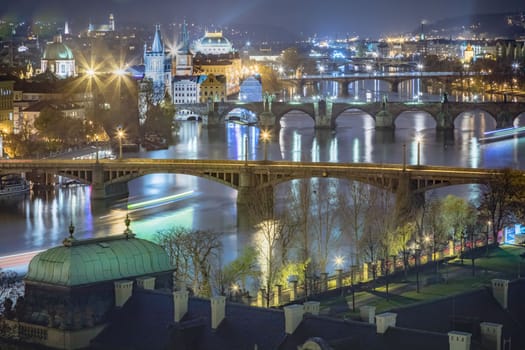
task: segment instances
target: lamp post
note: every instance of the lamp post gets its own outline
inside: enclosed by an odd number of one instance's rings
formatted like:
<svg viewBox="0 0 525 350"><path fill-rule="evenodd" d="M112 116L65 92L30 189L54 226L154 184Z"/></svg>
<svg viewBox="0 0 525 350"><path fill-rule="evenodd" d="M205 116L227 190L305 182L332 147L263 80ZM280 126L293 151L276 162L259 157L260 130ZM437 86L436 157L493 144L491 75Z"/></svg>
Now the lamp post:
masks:
<svg viewBox="0 0 525 350"><path fill-rule="evenodd" d="M123 128L119 126L117 130L117 136L119 140L119 159L122 159L122 139L124 135L124 133L122 129Z"/></svg>
<svg viewBox="0 0 525 350"><path fill-rule="evenodd" d="M421 164L420 159L421 161L421 136L417 135L416 137L417 147L417 166L420 166Z"/></svg>
<svg viewBox="0 0 525 350"><path fill-rule="evenodd" d="M402 147L403 147L403 171L406 171L406 144L404 143Z"/></svg>
<svg viewBox="0 0 525 350"><path fill-rule="evenodd" d="M98 141L99 139L97 134L95 134L95 139L96 155L96 163L100 162L99 161L99 152Z"/></svg>
<svg viewBox="0 0 525 350"><path fill-rule="evenodd" d="M419 277L419 258L421 253L421 249L420 248L416 248L415 251L415 256L416 274L416 292L418 293L420 292Z"/></svg>
<svg viewBox="0 0 525 350"><path fill-rule="evenodd" d="M264 160L266 163L267 159L267 145L269 141L271 138L271 133L267 130L262 130L261 135L260 137L263 142L264 150Z"/></svg>
<svg viewBox="0 0 525 350"><path fill-rule="evenodd" d="M336 256L334 260L336 267L338 270L342 270L344 262L344 258L341 256ZM345 295L344 294L344 289L341 282L341 296Z"/></svg>

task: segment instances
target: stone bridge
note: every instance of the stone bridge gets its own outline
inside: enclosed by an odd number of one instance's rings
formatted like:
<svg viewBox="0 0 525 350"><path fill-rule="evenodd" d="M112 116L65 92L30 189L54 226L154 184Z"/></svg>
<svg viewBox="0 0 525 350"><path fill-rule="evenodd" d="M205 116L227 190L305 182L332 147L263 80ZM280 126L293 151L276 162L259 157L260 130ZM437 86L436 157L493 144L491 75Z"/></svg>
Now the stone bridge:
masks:
<svg viewBox="0 0 525 350"><path fill-rule="evenodd" d="M354 82L368 80L382 81L387 82L391 92L398 92L400 84L406 81L418 79L421 80L437 80L449 85L453 80L460 79L466 76L473 77L481 74L474 72L467 73L463 72L419 72L414 72L368 72L339 75L331 75L327 74L321 75L312 75L281 79L282 82L292 86L296 92L302 92L305 86L312 86L318 92L320 83L324 81L334 82L338 84L339 97L348 97L349 85Z"/></svg>
<svg viewBox="0 0 525 350"><path fill-rule="evenodd" d="M288 113L294 111L300 111L313 120L316 128L336 128L337 118L344 112L349 110L360 111L369 115L374 119L376 128L395 128L395 120L404 112L424 112L434 119L438 130L454 130L454 122L463 112L483 111L492 116L496 122L497 128L511 127L520 114L525 113L525 103L483 102L476 103L466 102L357 102L333 102L328 99L314 102L274 102L270 104L262 102L238 103L232 102L201 104L176 105L178 110L190 110L195 113L201 115L204 123L209 126L223 125L226 115L235 108L242 108L254 112L258 119L258 124L262 127L279 129L281 119Z"/></svg>

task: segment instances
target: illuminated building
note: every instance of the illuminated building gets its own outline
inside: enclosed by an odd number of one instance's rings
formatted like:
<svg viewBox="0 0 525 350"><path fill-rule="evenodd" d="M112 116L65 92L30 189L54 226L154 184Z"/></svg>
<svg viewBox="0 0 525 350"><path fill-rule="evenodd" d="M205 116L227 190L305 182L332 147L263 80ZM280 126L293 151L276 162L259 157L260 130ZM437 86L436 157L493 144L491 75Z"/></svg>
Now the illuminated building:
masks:
<svg viewBox="0 0 525 350"><path fill-rule="evenodd" d="M473 47L468 43L463 53L463 61L466 63L471 63L474 59L474 51Z"/></svg>
<svg viewBox="0 0 525 350"><path fill-rule="evenodd" d="M200 102L205 103L209 101L217 101L224 102L226 98L226 80L225 76L216 76L211 74L201 83L200 88Z"/></svg>
<svg viewBox="0 0 525 350"><path fill-rule="evenodd" d="M193 75L191 76L177 76L173 77L172 85L173 91L173 104L192 104L200 102L200 86L205 79L206 79L206 75Z"/></svg>
<svg viewBox="0 0 525 350"><path fill-rule="evenodd" d="M196 54L193 60L194 70L201 74L218 76L222 75L226 77L226 94L231 95L239 91L239 81L242 76L242 66L239 53L234 50L229 40L222 36L222 32L206 32L204 37L201 38L194 43L193 50Z"/></svg>
<svg viewBox="0 0 525 350"><path fill-rule="evenodd" d="M44 72L49 71L61 79L76 76L75 58L71 49L67 45L62 42L62 35L56 35L53 42L47 45L41 60L41 71Z"/></svg>
<svg viewBox="0 0 525 350"><path fill-rule="evenodd" d="M259 77L251 76L246 79L241 83L240 87L239 96L239 100L243 102L263 102L263 93L262 84Z"/></svg>
<svg viewBox="0 0 525 350"><path fill-rule="evenodd" d="M9 77L4 77L0 76L0 133L9 132L13 131L13 118L14 84L16 82Z"/></svg>
<svg viewBox="0 0 525 350"><path fill-rule="evenodd" d="M171 58L169 54L169 51L165 50L160 30L160 25L156 25L156 29L153 42L150 49L148 51L146 44L144 47L144 78L151 80L152 84L153 102L157 103L163 100L167 91L169 90L171 79Z"/></svg>
<svg viewBox="0 0 525 350"><path fill-rule="evenodd" d="M102 37L106 36L111 33L115 32L115 22L114 15L110 13L109 17L109 21L107 24L95 25L91 23L88 25L88 29L87 34L90 37Z"/></svg>
<svg viewBox="0 0 525 350"><path fill-rule="evenodd" d="M194 42L194 49L195 53L199 53L205 55L217 55L228 54L234 52L233 47L229 40L223 36L222 32L207 32L206 30L204 37L203 37Z"/></svg>

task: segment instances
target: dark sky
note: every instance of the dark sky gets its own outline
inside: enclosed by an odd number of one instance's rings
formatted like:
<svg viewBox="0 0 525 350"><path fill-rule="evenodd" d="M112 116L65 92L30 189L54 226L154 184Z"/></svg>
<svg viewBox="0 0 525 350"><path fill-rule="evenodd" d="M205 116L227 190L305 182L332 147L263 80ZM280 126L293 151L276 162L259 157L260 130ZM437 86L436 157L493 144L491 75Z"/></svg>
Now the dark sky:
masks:
<svg viewBox="0 0 525 350"><path fill-rule="evenodd" d="M85 27L90 19L95 23L105 23L109 12L114 12L117 22L140 21L146 23L157 23L180 22L183 18L202 24L228 25L250 23L258 24L265 23L281 26L290 31L297 32L329 34L334 33L357 33L362 37L366 36L377 37L382 33L400 32L413 30L424 20L430 21L467 14L494 13L525 11L525 0L316 0L154 0L0 0L0 16L12 15L35 19L56 17L67 18L79 27Z"/></svg>

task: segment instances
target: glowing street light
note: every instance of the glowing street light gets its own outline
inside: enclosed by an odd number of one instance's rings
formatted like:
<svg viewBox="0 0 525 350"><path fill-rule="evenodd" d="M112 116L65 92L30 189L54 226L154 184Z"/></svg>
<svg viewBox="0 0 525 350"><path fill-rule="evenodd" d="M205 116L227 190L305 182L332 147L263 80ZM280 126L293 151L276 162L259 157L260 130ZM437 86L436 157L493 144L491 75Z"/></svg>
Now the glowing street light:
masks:
<svg viewBox="0 0 525 350"><path fill-rule="evenodd" d="M334 262L337 268L342 268L342 267L344 263L344 257L340 256L336 256L334 259Z"/></svg>
<svg viewBox="0 0 525 350"><path fill-rule="evenodd" d="M267 159L267 145L271 138L271 134L269 130L263 130L261 133L260 137L264 144L264 160L266 163Z"/></svg>

